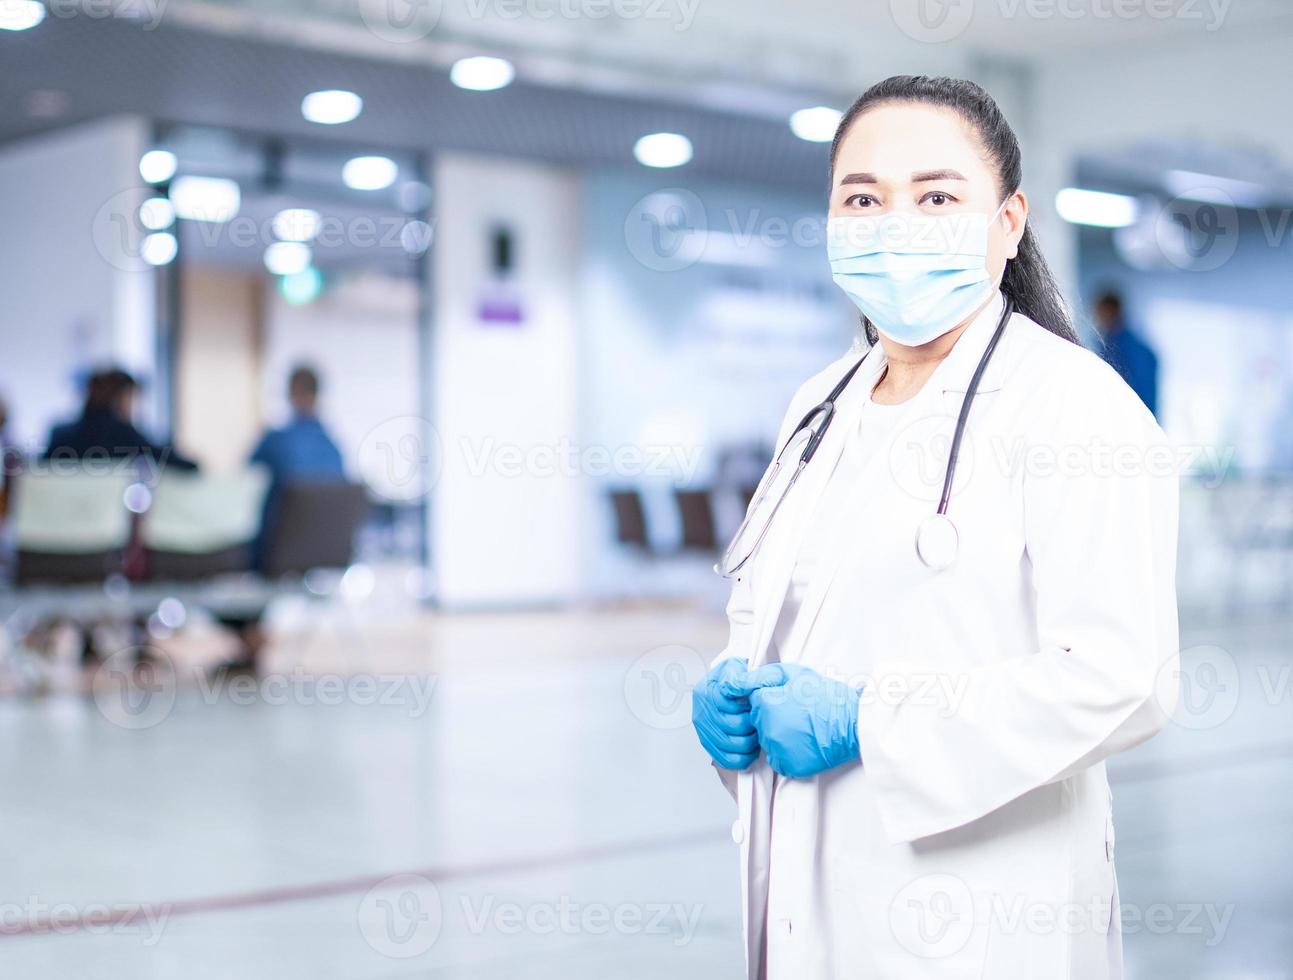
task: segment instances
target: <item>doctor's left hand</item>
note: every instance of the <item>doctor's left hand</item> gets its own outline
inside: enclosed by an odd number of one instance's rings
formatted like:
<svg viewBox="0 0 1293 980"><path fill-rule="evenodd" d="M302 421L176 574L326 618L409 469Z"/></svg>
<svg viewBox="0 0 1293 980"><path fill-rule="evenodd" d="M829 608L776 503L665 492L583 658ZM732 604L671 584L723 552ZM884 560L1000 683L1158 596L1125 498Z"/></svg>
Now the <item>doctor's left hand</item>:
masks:
<svg viewBox="0 0 1293 980"><path fill-rule="evenodd" d="M752 719L761 746L772 769L781 776L805 778L860 758L857 724L861 690L824 676L805 665L773 663L765 665L745 676L745 690L749 693Z"/></svg>

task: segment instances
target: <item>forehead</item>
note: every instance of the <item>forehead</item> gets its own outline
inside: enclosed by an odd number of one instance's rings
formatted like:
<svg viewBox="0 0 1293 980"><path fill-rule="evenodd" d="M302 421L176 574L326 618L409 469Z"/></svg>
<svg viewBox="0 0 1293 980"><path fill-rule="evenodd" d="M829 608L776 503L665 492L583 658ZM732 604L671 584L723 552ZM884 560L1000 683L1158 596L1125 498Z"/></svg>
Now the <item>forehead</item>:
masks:
<svg viewBox="0 0 1293 980"><path fill-rule="evenodd" d="M841 142L835 166L836 181L846 173L864 171L875 173L880 179L907 180L912 172L945 169L956 169L972 180L992 175L975 135L961 116L951 109L910 103L895 103L878 106L865 112L854 121Z"/></svg>

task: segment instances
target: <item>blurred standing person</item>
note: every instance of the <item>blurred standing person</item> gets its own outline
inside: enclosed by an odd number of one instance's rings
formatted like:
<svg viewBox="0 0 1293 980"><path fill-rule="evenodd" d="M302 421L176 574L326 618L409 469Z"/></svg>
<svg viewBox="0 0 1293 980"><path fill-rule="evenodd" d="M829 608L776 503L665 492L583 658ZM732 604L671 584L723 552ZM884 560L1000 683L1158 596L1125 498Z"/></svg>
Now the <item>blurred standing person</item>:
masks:
<svg viewBox="0 0 1293 980"><path fill-rule="evenodd" d="M287 484L299 481L344 479L345 471L340 451L318 417L317 410L320 382L318 374L311 366L298 365L291 371L287 392L293 417L285 426L266 432L251 455L250 463L264 465L270 471L271 483L265 501L260 532L254 545L253 562L257 568L263 564L267 542L275 521L283 490Z"/></svg>
<svg viewBox="0 0 1293 980"><path fill-rule="evenodd" d="M1157 417L1158 359L1153 349L1126 323L1121 296L1109 290L1098 298L1095 307L1096 326L1103 343L1100 354L1119 374L1139 397L1149 410Z"/></svg>
<svg viewBox="0 0 1293 980"><path fill-rule="evenodd" d="M53 426L44 457L57 460L118 459L150 460L155 463L186 470L197 470L197 464L181 455L170 445L153 443L132 422L135 395L139 386L135 378L121 368L110 368L92 374L88 380L82 412L77 420Z"/></svg>

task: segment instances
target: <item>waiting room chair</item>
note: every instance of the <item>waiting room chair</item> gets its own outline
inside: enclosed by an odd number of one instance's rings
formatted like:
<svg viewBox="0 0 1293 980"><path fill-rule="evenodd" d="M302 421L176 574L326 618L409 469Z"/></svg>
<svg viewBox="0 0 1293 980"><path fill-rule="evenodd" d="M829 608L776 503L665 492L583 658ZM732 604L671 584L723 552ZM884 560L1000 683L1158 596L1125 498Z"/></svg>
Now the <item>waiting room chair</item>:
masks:
<svg viewBox="0 0 1293 980"><path fill-rule="evenodd" d="M20 586L34 583L65 584L101 581L121 569L123 554L130 539L132 515L123 502L126 489L135 480L130 473L96 471L62 462L56 469L43 467L23 472L17 479L12 524L16 557L15 580Z"/></svg>
<svg viewBox="0 0 1293 980"><path fill-rule="evenodd" d="M681 524L681 550L713 552L718 548L713 512L711 491L707 489L691 490L675 488L674 493Z"/></svg>
<svg viewBox="0 0 1293 980"><path fill-rule="evenodd" d="M265 494L269 484L269 474L263 467L252 467L236 473L225 475L164 471L142 529L149 577L158 580L195 580L249 569L251 544L259 530Z"/></svg>
<svg viewBox="0 0 1293 980"><path fill-rule="evenodd" d="M633 489L611 490L609 494L612 503L615 519L616 541L621 544L649 551L650 545L647 530L645 510L640 492Z"/></svg>
<svg viewBox="0 0 1293 980"><path fill-rule="evenodd" d="M302 481L285 486L277 503L275 520L266 547L262 572L271 577L303 573L318 568L342 568L352 563L356 533L370 509L365 486L341 481Z"/></svg>

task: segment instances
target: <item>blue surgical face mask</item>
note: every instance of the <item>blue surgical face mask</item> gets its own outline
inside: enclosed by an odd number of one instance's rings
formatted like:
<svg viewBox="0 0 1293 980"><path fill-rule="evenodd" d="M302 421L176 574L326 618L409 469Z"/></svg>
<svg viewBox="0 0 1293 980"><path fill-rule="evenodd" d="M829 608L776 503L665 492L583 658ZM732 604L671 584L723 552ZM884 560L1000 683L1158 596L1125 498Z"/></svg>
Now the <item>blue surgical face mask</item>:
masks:
<svg viewBox="0 0 1293 980"><path fill-rule="evenodd" d="M897 212L879 216L832 217L827 225L828 253L834 280L880 333L903 345L918 346L935 339L961 323L989 298L995 287L986 267L989 229L1004 208L1004 201L993 215L959 212L940 216Z"/></svg>

